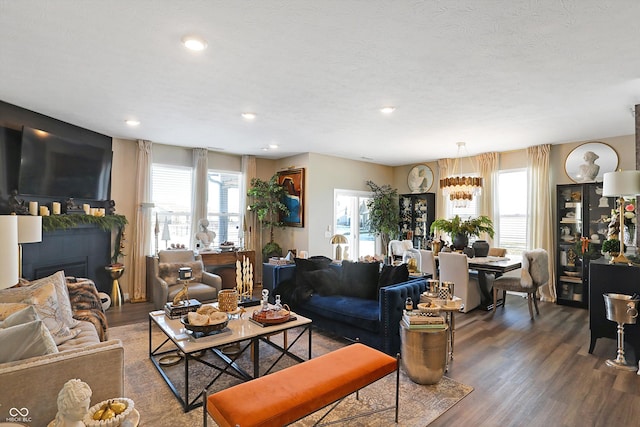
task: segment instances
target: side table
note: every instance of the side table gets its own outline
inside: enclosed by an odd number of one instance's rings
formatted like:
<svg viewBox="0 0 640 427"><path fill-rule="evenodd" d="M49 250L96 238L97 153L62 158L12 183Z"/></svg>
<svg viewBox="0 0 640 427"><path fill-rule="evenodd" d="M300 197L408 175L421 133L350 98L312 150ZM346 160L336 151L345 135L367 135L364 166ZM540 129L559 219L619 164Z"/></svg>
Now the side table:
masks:
<svg viewBox="0 0 640 427"><path fill-rule="evenodd" d="M444 374L447 363L447 349L448 325L440 329L410 329L401 321L400 326L401 350L401 362L404 369L407 374L412 381L419 384L434 384L438 383Z"/></svg>
<svg viewBox="0 0 640 427"><path fill-rule="evenodd" d="M447 342L447 350L445 372L448 372L449 364L450 361L453 360L454 348L455 324L455 313L459 311L459 308L449 308L445 306L440 308L441 313L445 315L445 321L448 325Z"/></svg>

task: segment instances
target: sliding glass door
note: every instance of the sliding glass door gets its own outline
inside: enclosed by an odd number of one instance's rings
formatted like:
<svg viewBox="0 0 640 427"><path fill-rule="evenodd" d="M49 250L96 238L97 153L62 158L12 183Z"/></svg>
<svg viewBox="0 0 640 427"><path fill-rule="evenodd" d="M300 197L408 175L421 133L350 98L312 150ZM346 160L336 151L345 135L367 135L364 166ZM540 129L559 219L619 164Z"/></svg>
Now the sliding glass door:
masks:
<svg viewBox="0 0 640 427"><path fill-rule="evenodd" d="M347 190L335 190L334 195L334 234L341 234L345 236L349 242L347 259L353 260L357 260L361 257L368 255L375 255L376 251L376 241L375 234L369 231L369 212L367 206L367 202L370 198L370 194L366 192L353 191Z"/></svg>

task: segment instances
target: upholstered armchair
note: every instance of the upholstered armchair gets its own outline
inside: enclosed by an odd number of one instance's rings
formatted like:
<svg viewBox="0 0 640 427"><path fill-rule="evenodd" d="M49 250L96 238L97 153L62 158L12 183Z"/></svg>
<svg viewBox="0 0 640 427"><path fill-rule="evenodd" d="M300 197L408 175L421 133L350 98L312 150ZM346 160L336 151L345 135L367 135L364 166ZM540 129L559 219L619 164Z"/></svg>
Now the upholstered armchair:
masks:
<svg viewBox="0 0 640 427"><path fill-rule="evenodd" d="M507 291L523 292L527 293L529 311L531 319L534 319L532 304L535 305L536 312L539 316L539 311L537 303L536 293L539 287L543 286L549 282L549 268L548 253L543 249L536 249L529 251L524 251L522 257L520 277L510 276L504 276L495 280L493 284L493 310L495 313L497 298L497 294L499 290L503 290L503 308L506 303L506 295Z"/></svg>
<svg viewBox="0 0 640 427"><path fill-rule="evenodd" d="M467 313L480 305L481 297L477 276L469 272L467 255L453 252L441 252L438 254L439 264L440 281L454 282L454 295L461 298L463 306L460 311Z"/></svg>
<svg viewBox="0 0 640 427"><path fill-rule="evenodd" d="M176 295L185 285L179 281L179 267L192 267L193 280L187 282L189 298L204 302L217 301L219 291L222 289L222 280L220 276L205 271L200 255L195 256L193 250L166 250L159 252L158 257L154 261L154 277L151 292L154 305L156 309L162 309L167 301L172 301Z"/></svg>

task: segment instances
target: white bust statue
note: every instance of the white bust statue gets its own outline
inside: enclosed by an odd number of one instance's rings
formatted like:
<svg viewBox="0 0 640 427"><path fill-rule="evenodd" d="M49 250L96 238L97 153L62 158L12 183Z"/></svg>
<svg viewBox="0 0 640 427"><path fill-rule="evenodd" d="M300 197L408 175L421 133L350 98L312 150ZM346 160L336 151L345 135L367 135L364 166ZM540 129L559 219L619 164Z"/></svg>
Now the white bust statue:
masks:
<svg viewBox="0 0 640 427"><path fill-rule="evenodd" d="M58 394L57 401L58 410L55 420L48 427L84 427L85 425L82 420L87 413L90 406L90 401L92 394L91 388L85 383L78 379L73 379L66 382Z"/></svg>
<svg viewBox="0 0 640 427"><path fill-rule="evenodd" d="M199 231L195 234L196 239L201 245L203 249L209 249L215 238L216 234L208 229L209 221L205 218L199 220Z"/></svg>

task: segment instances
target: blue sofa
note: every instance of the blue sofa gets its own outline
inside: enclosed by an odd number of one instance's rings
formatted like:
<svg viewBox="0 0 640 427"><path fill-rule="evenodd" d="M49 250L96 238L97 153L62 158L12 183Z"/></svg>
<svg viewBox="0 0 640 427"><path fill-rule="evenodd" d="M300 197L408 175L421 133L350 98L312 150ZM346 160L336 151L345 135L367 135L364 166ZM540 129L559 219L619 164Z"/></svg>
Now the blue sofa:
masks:
<svg viewBox="0 0 640 427"><path fill-rule="evenodd" d="M321 295L315 292L299 303L294 302L292 308L295 312L312 320L314 326L352 340L356 340L394 356L400 351L399 325L407 297L411 297L415 305L426 288L426 278L410 278L407 281L379 288L377 300L336 294L332 295ZM296 264L278 266L263 264L263 287L269 290L270 295L280 294L284 288L283 283L294 280L296 276ZM329 267L340 274L341 266L333 264ZM283 297L283 302L289 302Z"/></svg>

